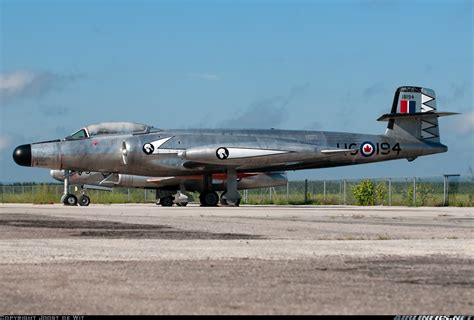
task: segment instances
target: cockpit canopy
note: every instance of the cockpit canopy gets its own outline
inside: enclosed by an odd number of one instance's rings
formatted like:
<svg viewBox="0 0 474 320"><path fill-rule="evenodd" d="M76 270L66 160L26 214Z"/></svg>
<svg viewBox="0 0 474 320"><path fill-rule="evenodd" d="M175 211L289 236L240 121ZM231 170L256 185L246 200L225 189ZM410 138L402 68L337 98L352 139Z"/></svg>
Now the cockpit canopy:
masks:
<svg viewBox="0 0 474 320"><path fill-rule="evenodd" d="M103 122L105 123L93 124L85 127L72 134L65 139L68 140L78 140L100 135L115 134L133 134L148 133L153 127L143 124L128 122Z"/></svg>

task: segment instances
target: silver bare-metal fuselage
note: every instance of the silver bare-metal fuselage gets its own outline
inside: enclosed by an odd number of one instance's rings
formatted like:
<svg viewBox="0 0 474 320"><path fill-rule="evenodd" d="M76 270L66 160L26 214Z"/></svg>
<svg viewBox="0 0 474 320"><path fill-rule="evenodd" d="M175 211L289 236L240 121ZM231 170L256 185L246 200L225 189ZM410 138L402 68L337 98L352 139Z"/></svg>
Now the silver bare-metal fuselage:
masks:
<svg viewBox="0 0 474 320"><path fill-rule="evenodd" d="M444 144L422 142L416 139L393 137L386 135L374 135L332 132L310 131L272 130L217 130L168 130L139 134L114 134L100 135L78 140L64 140L31 144L31 165L35 167L81 171L91 171L148 176L176 176L209 173L223 172L230 166L241 172L263 172L332 167L383 161L397 159L413 159L419 156L448 151ZM220 148L237 150L234 157L221 158L216 154ZM152 153L147 153L146 145L159 141L165 141ZM252 149L259 150L270 150L268 154L262 154L255 156L244 156L252 153ZM336 152L352 148L352 152ZM365 146L369 152L362 150Z"/></svg>

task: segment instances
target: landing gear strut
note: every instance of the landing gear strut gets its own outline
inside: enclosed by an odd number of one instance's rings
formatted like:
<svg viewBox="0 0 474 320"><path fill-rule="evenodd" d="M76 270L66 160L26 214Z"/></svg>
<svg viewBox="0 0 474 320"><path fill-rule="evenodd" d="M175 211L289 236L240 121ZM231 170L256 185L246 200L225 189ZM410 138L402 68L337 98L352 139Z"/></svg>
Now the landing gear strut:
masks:
<svg viewBox="0 0 474 320"><path fill-rule="evenodd" d="M70 189L69 178L71 174L71 170L65 170L64 185L64 190L62 198L61 196L61 201L64 205L71 206L76 206L78 202L77 198L74 194L70 193Z"/></svg>
<svg viewBox="0 0 474 320"><path fill-rule="evenodd" d="M222 194L221 197L221 204L231 206L239 206L241 198L240 194L237 190L237 176L236 169L234 168L228 168L227 171L227 178L226 183L227 187L227 191Z"/></svg>

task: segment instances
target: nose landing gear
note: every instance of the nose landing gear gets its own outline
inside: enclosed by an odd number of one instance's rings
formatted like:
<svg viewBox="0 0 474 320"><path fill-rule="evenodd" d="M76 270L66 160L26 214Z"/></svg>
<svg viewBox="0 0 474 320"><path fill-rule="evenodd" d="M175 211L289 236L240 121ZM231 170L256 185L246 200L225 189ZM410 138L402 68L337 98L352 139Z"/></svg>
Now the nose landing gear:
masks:
<svg viewBox="0 0 474 320"><path fill-rule="evenodd" d="M72 173L70 170L65 170L64 177L64 190L63 194L61 198L61 203L62 203L67 206L77 206L78 204L81 206L88 206L91 202L90 198L86 195L86 190L83 185L82 187L81 185L81 195L78 199L74 194L70 192L70 183L69 179Z"/></svg>
<svg viewBox="0 0 474 320"><path fill-rule="evenodd" d="M71 174L71 170L67 170L65 171L64 184L64 190L62 198L61 196L61 201L64 205L71 206L76 206L78 202L77 198L74 194L70 193L70 189L69 178Z"/></svg>

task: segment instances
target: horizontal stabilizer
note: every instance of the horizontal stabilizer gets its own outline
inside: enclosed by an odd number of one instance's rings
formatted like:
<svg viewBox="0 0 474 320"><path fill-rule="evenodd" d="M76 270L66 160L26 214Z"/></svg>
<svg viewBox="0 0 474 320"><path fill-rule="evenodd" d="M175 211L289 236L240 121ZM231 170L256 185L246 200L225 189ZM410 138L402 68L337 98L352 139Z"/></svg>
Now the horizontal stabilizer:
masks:
<svg viewBox="0 0 474 320"><path fill-rule="evenodd" d="M441 112L435 111L433 112L428 112L406 113L395 113L385 114L378 118L377 121L388 121L391 119L397 119L404 118L402 119L415 118L433 117L434 116L438 117L456 115L460 113L452 112Z"/></svg>

